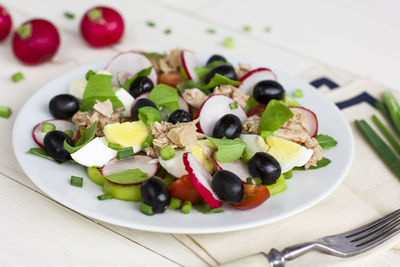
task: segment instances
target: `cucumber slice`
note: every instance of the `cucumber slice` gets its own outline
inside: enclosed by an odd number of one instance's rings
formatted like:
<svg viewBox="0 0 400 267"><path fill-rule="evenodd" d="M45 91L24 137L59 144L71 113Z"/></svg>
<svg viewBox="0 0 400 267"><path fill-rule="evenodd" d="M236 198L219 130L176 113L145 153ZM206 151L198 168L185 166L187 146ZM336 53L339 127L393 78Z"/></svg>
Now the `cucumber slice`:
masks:
<svg viewBox="0 0 400 267"><path fill-rule="evenodd" d="M102 186L104 185L105 179L101 174L99 170L95 167L88 167L87 170L87 174L90 179L90 180L99 185Z"/></svg>
<svg viewBox="0 0 400 267"><path fill-rule="evenodd" d="M126 185L128 186L118 185L110 182L106 180L105 181L103 187L104 194L105 193L111 193L115 199L130 201L140 201L141 199L141 195L140 191L141 185Z"/></svg>
<svg viewBox="0 0 400 267"><path fill-rule="evenodd" d="M266 187L267 187L269 191L271 196L275 195L284 191L287 187L286 188L286 183L285 178L283 174L281 174L281 175L275 183L271 185L267 185Z"/></svg>

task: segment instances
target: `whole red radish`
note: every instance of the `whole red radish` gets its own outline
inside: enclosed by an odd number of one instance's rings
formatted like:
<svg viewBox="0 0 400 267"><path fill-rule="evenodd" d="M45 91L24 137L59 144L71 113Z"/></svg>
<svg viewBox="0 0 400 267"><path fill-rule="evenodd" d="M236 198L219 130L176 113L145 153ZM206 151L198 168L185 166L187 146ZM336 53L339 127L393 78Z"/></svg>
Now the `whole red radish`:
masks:
<svg viewBox="0 0 400 267"><path fill-rule="evenodd" d="M91 46L96 47L103 47L111 45L117 43L121 38L123 34L124 30L124 23L123 19L119 13L113 9L107 7L99 6L91 9L86 12L81 21L80 30L81 28L81 33L84 38Z"/></svg>
<svg viewBox="0 0 400 267"><path fill-rule="evenodd" d="M4 7L0 5L0 41L1 41L7 37L11 30L12 26L12 21L10 16L8 12Z"/></svg>
<svg viewBox="0 0 400 267"><path fill-rule="evenodd" d="M33 19L22 24L14 33L12 43L15 56L24 63L32 65L38 64L46 61L52 58L56 53L60 45L60 39L58 31L52 23L46 20L40 19Z"/></svg>

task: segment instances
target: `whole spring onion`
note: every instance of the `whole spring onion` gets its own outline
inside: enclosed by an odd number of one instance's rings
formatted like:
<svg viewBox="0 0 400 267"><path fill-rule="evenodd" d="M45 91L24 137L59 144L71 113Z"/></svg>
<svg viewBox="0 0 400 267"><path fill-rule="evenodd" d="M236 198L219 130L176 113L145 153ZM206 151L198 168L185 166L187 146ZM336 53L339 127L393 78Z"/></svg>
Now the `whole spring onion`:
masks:
<svg viewBox="0 0 400 267"><path fill-rule="evenodd" d="M396 176L400 179L400 157L382 140L379 136L368 124L365 120L356 120L355 123L362 133L366 139L375 150L381 158L390 168Z"/></svg>
<svg viewBox="0 0 400 267"><path fill-rule="evenodd" d="M387 108L396 130L399 135L400 133L400 106L397 101L393 95L390 91L386 91L382 93L382 97Z"/></svg>
<svg viewBox="0 0 400 267"><path fill-rule="evenodd" d="M377 116L373 115L372 118L375 123L378 127L382 133L387 139L391 145L392 145L399 155L400 155L400 145L398 141L396 139L383 123L381 122Z"/></svg>

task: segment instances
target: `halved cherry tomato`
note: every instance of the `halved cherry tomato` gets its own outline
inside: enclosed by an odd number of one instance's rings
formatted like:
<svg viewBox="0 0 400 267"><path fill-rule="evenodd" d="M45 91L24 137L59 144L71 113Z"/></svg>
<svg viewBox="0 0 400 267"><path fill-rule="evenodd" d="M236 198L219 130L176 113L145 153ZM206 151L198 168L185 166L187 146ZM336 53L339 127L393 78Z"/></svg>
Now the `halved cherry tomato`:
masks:
<svg viewBox="0 0 400 267"><path fill-rule="evenodd" d="M179 178L168 187L171 197L177 198L186 201L186 200L191 202L194 203L192 204L201 202L203 199L200 195L197 190L192 183L190 178L189 175L185 175Z"/></svg>
<svg viewBox="0 0 400 267"><path fill-rule="evenodd" d="M238 203L232 203L231 205L236 208L239 209L245 210L250 209L257 207L266 201L270 196L269 190L264 186L262 185L248 184L244 184L244 196L242 201Z"/></svg>
<svg viewBox="0 0 400 267"><path fill-rule="evenodd" d="M81 137L81 132L78 128L78 130L75 137L75 143L78 142ZM80 127L82 131L87 129L85 128L87 127L81 126L83 127Z"/></svg>
<svg viewBox="0 0 400 267"><path fill-rule="evenodd" d="M255 106L250 109L247 113L247 114L249 117L255 115L261 116L263 113L266 107L266 105L260 104L259 104Z"/></svg>
<svg viewBox="0 0 400 267"><path fill-rule="evenodd" d="M179 84L183 82L184 82L184 80L181 75L180 72L174 72L172 73L163 73L158 76L158 83L166 84L170 86L175 87Z"/></svg>

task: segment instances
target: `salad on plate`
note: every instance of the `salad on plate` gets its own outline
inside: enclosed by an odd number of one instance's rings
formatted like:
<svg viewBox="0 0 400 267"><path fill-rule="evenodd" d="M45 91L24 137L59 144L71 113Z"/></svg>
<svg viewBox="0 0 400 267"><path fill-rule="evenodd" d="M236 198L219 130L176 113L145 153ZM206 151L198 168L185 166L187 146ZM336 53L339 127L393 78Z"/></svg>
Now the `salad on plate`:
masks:
<svg viewBox="0 0 400 267"><path fill-rule="evenodd" d="M48 108L54 118L39 123L32 129L32 136L38 147L30 149L29 153L63 164L75 164L84 166L91 181L102 187L104 194L98 196L98 200L115 199L140 202L140 211L148 215L165 212L166 208L188 214L193 208L202 213L222 212L226 206L240 210L252 209L264 204L272 196L282 192L286 189L286 179L291 179L294 171L322 168L331 162L323 156L323 151L335 146L337 142L330 136L318 133L318 121L315 113L301 105L302 90L298 89L290 93L281 85L273 71L264 67L254 68L250 65L241 63L235 66L221 55L212 55L205 64L200 64L194 52L182 49L175 49L166 54L131 51L117 54L103 70L88 70L86 76L73 81L67 93L54 96L49 101ZM83 187L83 177L71 176L70 182L72 186Z"/></svg>

